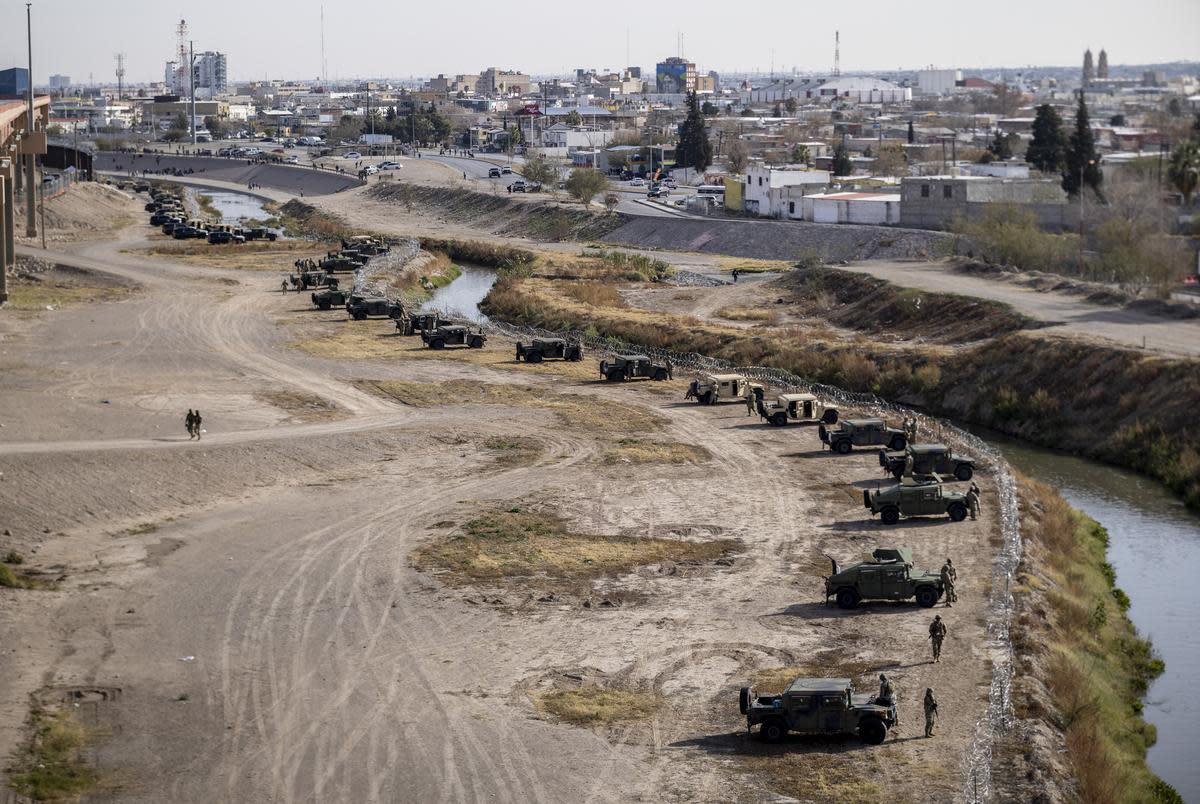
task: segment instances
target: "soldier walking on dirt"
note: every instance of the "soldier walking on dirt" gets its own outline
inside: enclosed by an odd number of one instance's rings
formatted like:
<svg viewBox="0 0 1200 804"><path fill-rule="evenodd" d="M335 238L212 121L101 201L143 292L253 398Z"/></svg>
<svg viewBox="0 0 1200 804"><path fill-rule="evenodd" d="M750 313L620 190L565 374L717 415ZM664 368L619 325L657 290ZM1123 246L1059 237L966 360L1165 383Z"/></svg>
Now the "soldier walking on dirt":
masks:
<svg viewBox="0 0 1200 804"><path fill-rule="evenodd" d="M933 661L940 663L940 655L943 642L947 632L947 629L939 614L935 616L929 627L929 636L932 646Z"/></svg>
<svg viewBox="0 0 1200 804"><path fill-rule="evenodd" d="M288 279L284 278L281 282L281 292L285 293L288 291L289 287Z"/></svg>
<svg viewBox="0 0 1200 804"><path fill-rule="evenodd" d="M194 435L196 440L200 440L202 431L201 428L202 422L202 418L199 410L197 408L194 413Z"/></svg>
<svg viewBox="0 0 1200 804"><path fill-rule="evenodd" d="M927 688L924 698L923 706L925 717L925 737L929 738L933 736L933 731L937 716L938 707L932 688Z"/></svg>
<svg viewBox="0 0 1200 804"><path fill-rule="evenodd" d="M747 416L752 416L755 412L755 406L756 396L752 388L748 387L747 388L745 400L747 409Z"/></svg>
<svg viewBox="0 0 1200 804"><path fill-rule="evenodd" d="M980 490L977 484L973 481L966 495L966 501L970 514L970 518L975 521L978 517L980 506Z"/></svg>
<svg viewBox="0 0 1200 804"><path fill-rule="evenodd" d="M185 418L185 423L187 431L189 435L189 440L195 436L196 422L196 413L191 409L189 409Z"/></svg>
<svg viewBox="0 0 1200 804"><path fill-rule="evenodd" d="M940 576L945 592L946 606L950 607L953 602L957 602L957 597L955 586L957 576L956 571L952 564L951 560L947 558L945 563L940 570Z"/></svg>

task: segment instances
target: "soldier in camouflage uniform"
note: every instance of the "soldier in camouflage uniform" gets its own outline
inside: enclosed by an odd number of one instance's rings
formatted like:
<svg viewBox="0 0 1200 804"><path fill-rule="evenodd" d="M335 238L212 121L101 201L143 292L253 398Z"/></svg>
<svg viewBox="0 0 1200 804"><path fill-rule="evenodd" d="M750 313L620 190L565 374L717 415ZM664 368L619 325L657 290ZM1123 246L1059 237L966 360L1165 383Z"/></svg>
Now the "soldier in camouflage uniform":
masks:
<svg viewBox="0 0 1200 804"><path fill-rule="evenodd" d="M880 689L875 701L878 705L890 707L894 726L898 726L898 714L895 690L893 685L885 674L880 674Z"/></svg>
<svg viewBox="0 0 1200 804"><path fill-rule="evenodd" d="M957 597L955 586L957 576L956 571L952 564L951 560L947 558L945 563L940 570L940 577L945 591L946 607L951 606L953 602L957 602Z"/></svg>
<svg viewBox="0 0 1200 804"><path fill-rule="evenodd" d="M935 616L929 627L929 636L932 646L933 661L940 663L940 654L943 642L947 632L947 629L939 614Z"/></svg>
<svg viewBox="0 0 1200 804"><path fill-rule="evenodd" d="M981 492L977 484L973 482L966 496L966 500L970 514L970 518L975 521L978 517L980 506L979 500Z"/></svg>
<svg viewBox="0 0 1200 804"><path fill-rule="evenodd" d="M938 706L931 688L927 688L924 698L923 705L925 717L925 738L933 737L933 731L937 716Z"/></svg>

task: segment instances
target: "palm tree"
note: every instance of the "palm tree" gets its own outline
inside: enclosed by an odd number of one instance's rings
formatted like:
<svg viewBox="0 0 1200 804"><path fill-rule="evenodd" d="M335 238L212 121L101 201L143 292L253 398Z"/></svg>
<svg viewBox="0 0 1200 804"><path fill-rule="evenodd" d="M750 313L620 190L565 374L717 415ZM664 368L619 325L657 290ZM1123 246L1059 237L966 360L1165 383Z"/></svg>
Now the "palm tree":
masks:
<svg viewBox="0 0 1200 804"><path fill-rule="evenodd" d="M1192 196L1197 190L1200 185L1200 143L1194 140L1188 140L1177 147L1172 155L1168 171L1168 176L1171 183L1183 196L1185 205L1189 204Z"/></svg>

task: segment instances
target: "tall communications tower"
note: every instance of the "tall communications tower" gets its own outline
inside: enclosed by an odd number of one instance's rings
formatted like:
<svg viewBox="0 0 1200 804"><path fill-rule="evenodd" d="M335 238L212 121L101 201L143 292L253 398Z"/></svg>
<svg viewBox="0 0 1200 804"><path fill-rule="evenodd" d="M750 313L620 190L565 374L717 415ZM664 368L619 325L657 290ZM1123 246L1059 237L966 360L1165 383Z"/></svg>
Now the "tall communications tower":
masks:
<svg viewBox="0 0 1200 804"><path fill-rule="evenodd" d="M327 74L327 67L325 45L324 5L320 7L320 30L321 35L320 39L321 51L321 79L322 87L326 87L328 83Z"/></svg>
<svg viewBox="0 0 1200 804"><path fill-rule="evenodd" d="M123 80L126 73L124 64L125 58L125 53L115 53L116 65L115 73L117 79L118 87L117 101L123 100Z"/></svg>
<svg viewBox="0 0 1200 804"><path fill-rule="evenodd" d="M833 72L833 76L836 77L840 76L840 31L835 31L835 54Z"/></svg>
<svg viewBox="0 0 1200 804"><path fill-rule="evenodd" d="M175 93L181 95L186 87L190 86L192 80L189 53L188 28L185 20L181 18L176 29L177 39L177 64L175 80Z"/></svg>

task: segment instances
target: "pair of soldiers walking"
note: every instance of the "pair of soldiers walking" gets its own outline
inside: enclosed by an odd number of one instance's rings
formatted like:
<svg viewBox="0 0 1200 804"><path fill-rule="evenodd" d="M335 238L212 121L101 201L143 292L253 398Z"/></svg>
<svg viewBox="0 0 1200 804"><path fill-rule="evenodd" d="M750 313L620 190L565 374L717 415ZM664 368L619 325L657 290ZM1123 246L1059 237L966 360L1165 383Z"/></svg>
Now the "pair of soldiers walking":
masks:
<svg viewBox="0 0 1200 804"><path fill-rule="evenodd" d="M201 426L202 422L202 418L198 409L194 411L190 408L185 418L185 423L189 436L189 440L200 440L202 432Z"/></svg>

